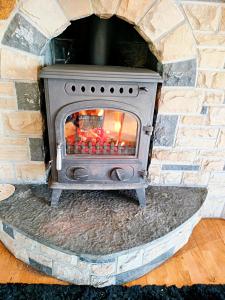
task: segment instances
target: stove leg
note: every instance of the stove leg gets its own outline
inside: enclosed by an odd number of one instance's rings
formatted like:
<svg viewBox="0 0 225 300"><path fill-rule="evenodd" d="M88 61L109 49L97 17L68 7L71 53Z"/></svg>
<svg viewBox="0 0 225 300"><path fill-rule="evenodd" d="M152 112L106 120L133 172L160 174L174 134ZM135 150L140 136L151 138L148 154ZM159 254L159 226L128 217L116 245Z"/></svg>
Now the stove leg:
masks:
<svg viewBox="0 0 225 300"><path fill-rule="evenodd" d="M144 208L146 205L146 199L145 192L145 188L140 188L142 189L136 189L136 193L139 203L140 207Z"/></svg>
<svg viewBox="0 0 225 300"><path fill-rule="evenodd" d="M62 191L61 189L54 189L52 190L51 199L51 207L57 207L59 202L59 201Z"/></svg>

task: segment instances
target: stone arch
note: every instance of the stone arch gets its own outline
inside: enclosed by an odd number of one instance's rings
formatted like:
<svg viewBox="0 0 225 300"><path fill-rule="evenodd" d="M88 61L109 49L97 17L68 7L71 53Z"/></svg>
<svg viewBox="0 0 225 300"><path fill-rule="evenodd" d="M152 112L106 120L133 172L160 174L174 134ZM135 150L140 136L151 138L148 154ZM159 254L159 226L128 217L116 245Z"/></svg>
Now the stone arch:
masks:
<svg viewBox="0 0 225 300"><path fill-rule="evenodd" d="M153 53L163 65L163 73L165 84L183 86L194 86L196 74L196 44L191 29L181 8L172 0L162 0L158 1L146 0L134 1L136 0L84 0L80 1L62 0L36 1L30 0L20 2L14 13L2 39L2 44L11 47L40 56L48 40L60 34L70 25L70 21L86 17L95 14L102 18L109 18L113 15L123 19L133 25L134 27L149 45L150 49ZM51 21L48 19L51 15Z"/></svg>

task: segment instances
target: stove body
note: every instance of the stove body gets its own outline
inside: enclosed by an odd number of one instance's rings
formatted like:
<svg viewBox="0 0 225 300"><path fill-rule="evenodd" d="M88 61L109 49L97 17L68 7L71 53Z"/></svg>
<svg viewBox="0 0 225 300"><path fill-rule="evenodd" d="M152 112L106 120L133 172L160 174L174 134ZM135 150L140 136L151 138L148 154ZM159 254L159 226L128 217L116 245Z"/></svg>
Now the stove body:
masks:
<svg viewBox="0 0 225 300"><path fill-rule="evenodd" d="M152 132L152 124L157 84L161 79L157 73L146 69L141 69L114 67L71 65L53 65L42 69L40 77L44 79L46 108L51 161L51 176L49 183L52 193L51 205L56 207L63 189L85 189L92 190L135 189L141 206L145 206L145 189L148 185L147 174L147 167L150 139Z"/></svg>

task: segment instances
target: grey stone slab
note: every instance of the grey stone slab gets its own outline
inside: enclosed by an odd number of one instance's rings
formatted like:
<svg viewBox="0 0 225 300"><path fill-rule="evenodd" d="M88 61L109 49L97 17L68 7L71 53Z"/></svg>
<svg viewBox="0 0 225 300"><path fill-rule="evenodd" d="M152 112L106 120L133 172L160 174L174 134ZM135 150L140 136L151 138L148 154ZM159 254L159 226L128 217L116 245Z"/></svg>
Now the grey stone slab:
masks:
<svg viewBox="0 0 225 300"><path fill-rule="evenodd" d="M203 115L206 115L208 112L208 107L206 106L202 106L201 112L199 112Z"/></svg>
<svg viewBox="0 0 225 300"><path fill-rule="evenodd" d="M17 97L18 107L19 110L40 110L40 95L38 85L36 82L32 83L22 82L16 82L15 84Z"/></svg>
<svg viewBox="0 0 225 300"><path fill-rule="evenodd" d="M9 235L10 237L14 239L14 232L12 227L4 223L3 224L3 231Z"/></svg>
<svg viewBox="0 0 225 300"><path fill-rule="evenodd" d="M169 249L169 250L153 260L149 263L140 267L139 267L134 270L133 270L116 275L116 284L120 284L131 281L142 276L159 265L165 261L174 254L174 247L173 247Z"/></svg>
<svg viewBox="0 0 225 300"><path fill-rule="evenodd" d="M154 145L157 146L172 146L174 142L176 128L178 117L179 116L173 115L158 115L155 127L154 134Z"/></svg>
<svg viewBox="0 0 225 300"><path fill-rule="evenodd" d="M24 18L19 14L17 13L11 21L4 35L2 42L2 44L22 50L28 52L38 55L40 55L46 44L48 40L48 39L33 26Z"/></svg>
<svg viewBox="0 0 225 300"><path fill-rule="evenodd" d="M119 251L124 251L150 242L167 234L188 220L199 210L206 197L207 190L202 188L176 187L151 187L146 190L147 200L147 204L145 209L141 209L133 198L132 191L63 191L59 207L55 209L49 206L50 191L47 185L17 185L15 192L11 197L0 202L0 218L15 229L25 233L29 237L51 247L56 247L63 251L70 251L79 256L92 255L104 256L110 254L112 259L113 254L117 257Z"/></svg>
<svg viewBox="0 0 225 300"><path fill-rule="evenodd" d="M104 256L102 257L94 257L86 255L87 256L81 255L80 254L79 258L81 261L93 263L106 263L115 262L116 258L114 257L105 258Z"/></svg>
<svg viewBox="0 0 225 300"><path fill-rule="evenodd" d="M169 86L195 86L196 74L196 60L194 59L190 59L192 60L188 60L174 63L163 64L163 77L164 85Z"/></svg>
<svg viewBox="0 0 225 300"><path fill-rule="evenodd" d="M38 262L33 259L29 258L29 262L30 266L34 267L35 268L41 272L42 272L48 275L52 275L52 268L49 267L42 264Z"/></svg>
<svg viewBox="0 0 225 300"><path fill-rule="evenodd" d="M163 164L162 166L162 170L176 170L191 171L197 171L201 168L200 167L199 165L184 165L168 164Z"/></svg>
<svg viewBox="0 0 225 300"><path fill-rule="evenodd" d="M31 161L42 161L44 160L43 141L42 139L38 138L29 138L29 144L31 157Z"/></svg>

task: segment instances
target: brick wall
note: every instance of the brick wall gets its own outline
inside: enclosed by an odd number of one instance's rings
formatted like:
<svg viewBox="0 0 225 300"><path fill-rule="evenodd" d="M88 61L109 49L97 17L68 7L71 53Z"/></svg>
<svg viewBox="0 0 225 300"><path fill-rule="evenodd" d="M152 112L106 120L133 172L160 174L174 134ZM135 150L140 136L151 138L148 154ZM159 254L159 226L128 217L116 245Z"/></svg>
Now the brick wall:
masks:
<svg viewBox="0 0 225 300"><path fill-rule="evenodd" d="M45 169L42 153L42 123L37 82L38 71L43 63L43 56L46 45L51 38L57 36L70 24L70 20L75 20L93 14L107 18L114 14L132 24L149 44L149 48L157 57L162 64L164 84L163 84L155 133L152 163L150 167L150 177L153 184L190 185L206 185L209 189L208 201L205 206L206 215L225 215L224 203L225 193L225 99L224 95L225 83L225 7L222 1L185 1L161 0L157 1L147 0L115 0L111 1L103 0L84 0L80 1L64 0L29 0L25 1L5 0L0 0L0 153L0 181L15 182L45 182Z"/></svg>

